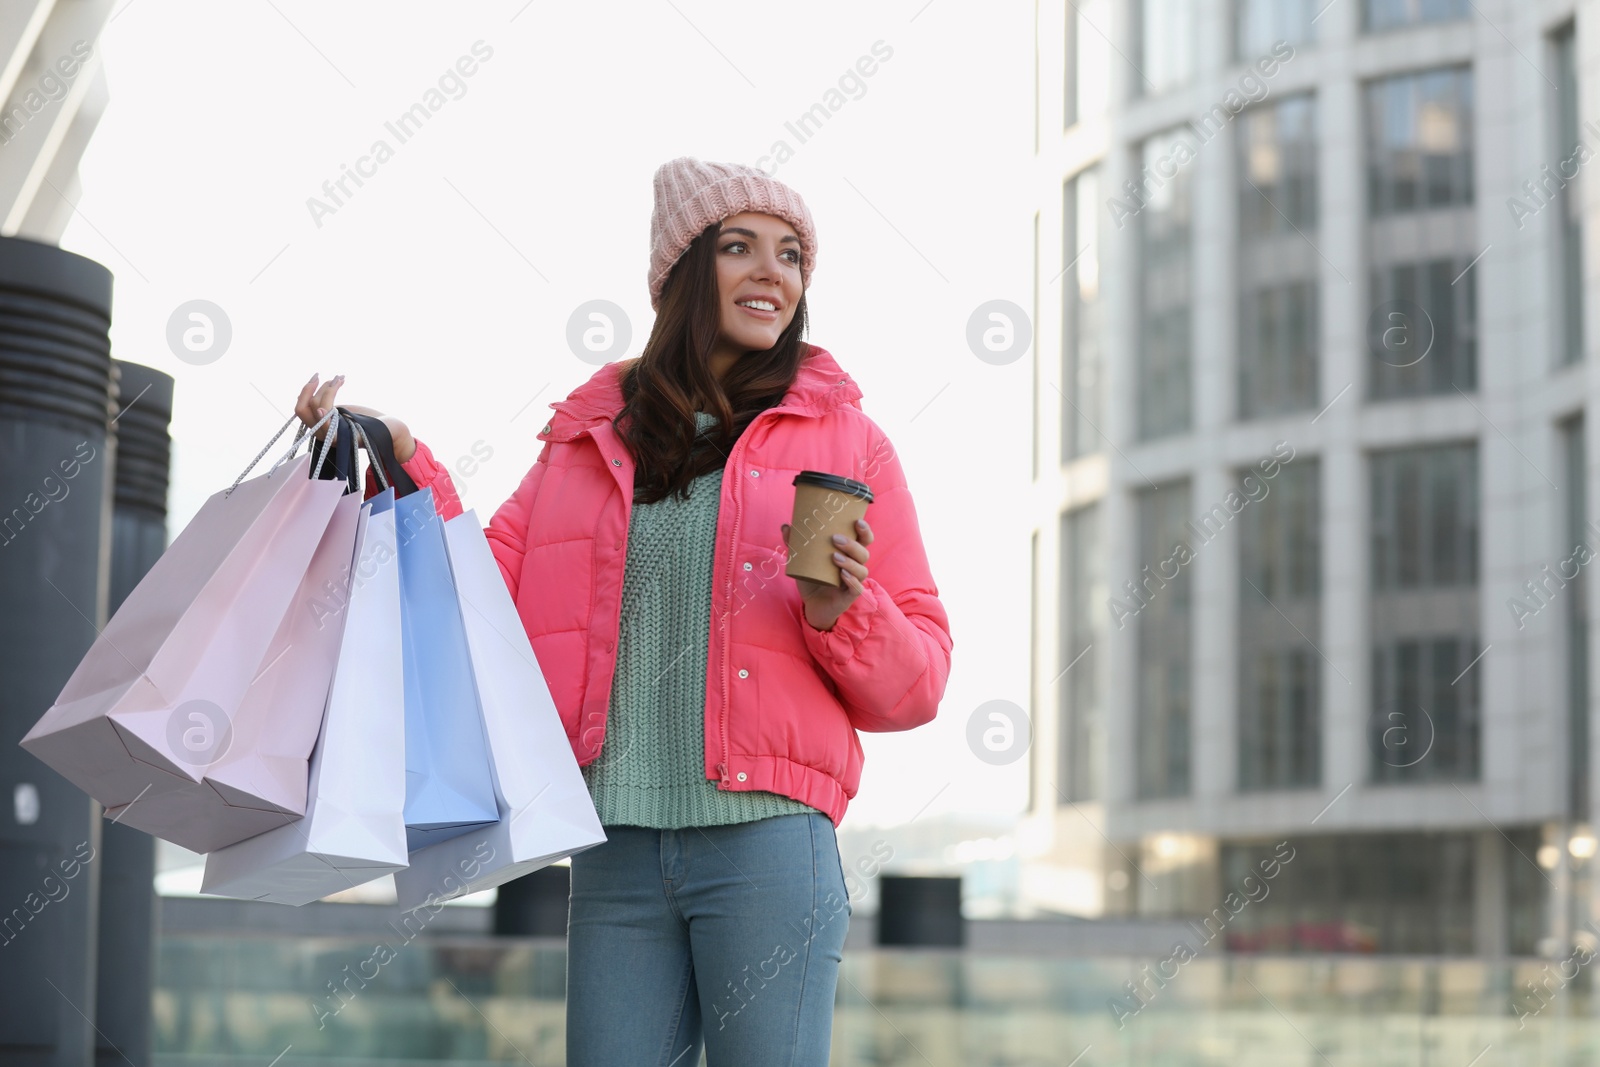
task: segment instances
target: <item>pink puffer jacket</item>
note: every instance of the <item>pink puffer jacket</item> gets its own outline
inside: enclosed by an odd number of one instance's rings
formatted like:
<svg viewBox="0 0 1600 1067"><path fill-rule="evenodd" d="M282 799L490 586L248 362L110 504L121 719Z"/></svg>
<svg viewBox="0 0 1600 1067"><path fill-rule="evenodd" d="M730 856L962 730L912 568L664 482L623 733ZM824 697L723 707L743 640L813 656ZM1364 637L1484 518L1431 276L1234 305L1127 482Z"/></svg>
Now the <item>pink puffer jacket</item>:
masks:
<svg viewBox="0 0 1600 1067"><path fill-rule="evenodd" d="M953 642L922 543L912 497L897 457L883 430L861 410L859 388L823 348L812 345L783 401L758 415L735 443L725 469L716 537L704 721L705 775L726 790L770 790L817 807L837 825L858 789L864 755L856 731L904 731L933 720L947 683ZM605 365L561 402L538 437L546 443L516 491L494 514L485 531L581 766L597 758L604 740L614 667L634 474L633 459L609 422L622 408L618 361ZM873 532L865 591L826 632L806 622L797 583L783 573L787 559L779 524L791 521L795 474L804 468L845 475L869 483L875 495L865 514ZM404 467L420 487L432 487L439 513L446 519L462 512L450 475L421 440Z"/></svg>

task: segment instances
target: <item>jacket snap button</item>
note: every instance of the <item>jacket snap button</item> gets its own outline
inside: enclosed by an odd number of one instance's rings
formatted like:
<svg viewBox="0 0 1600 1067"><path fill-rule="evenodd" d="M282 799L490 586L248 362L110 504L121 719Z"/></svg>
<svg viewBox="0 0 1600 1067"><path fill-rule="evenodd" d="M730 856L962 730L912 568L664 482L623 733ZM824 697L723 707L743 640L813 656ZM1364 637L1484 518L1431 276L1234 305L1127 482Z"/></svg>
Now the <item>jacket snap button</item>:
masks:
<svg viewBox="0 0 1600 1067"><path fill-rule="evenodd" d="M748 670L742 669L738 672L739 678L746 678L748 675Z"/></svg>
<svg viewBox="0 0 1600 1067"><path fill-rule="evenodd" d="M753 477L759 477L759 471L755 470L751 470L749 474Z"/></svg>
<svg viewBox="0 0 1600 1067"><path fill-rule="evenodd" d="M551 424L547 422L540 432L543 433L548 433L551 428Z"/></svg>
<svg viewBox="0 0 1600 1067"><path fill-rule="evenodd" d="M747 774L744 772L739 772L736 776L738 781L742 782L747 780Z"/></svg>
<svg viewBox="0 0 1600 1067"><path fill-rule="evenodd" d="M614 466L620 466L621 462L619 458L613 458L612 462Z"/></svg>
<svg viewBox="0 0 1600 1067"><path fill-rule="evenodd" d="M750 562L746 561L743 565L743 570L748 571L752 570L753 566Z"/></svg>

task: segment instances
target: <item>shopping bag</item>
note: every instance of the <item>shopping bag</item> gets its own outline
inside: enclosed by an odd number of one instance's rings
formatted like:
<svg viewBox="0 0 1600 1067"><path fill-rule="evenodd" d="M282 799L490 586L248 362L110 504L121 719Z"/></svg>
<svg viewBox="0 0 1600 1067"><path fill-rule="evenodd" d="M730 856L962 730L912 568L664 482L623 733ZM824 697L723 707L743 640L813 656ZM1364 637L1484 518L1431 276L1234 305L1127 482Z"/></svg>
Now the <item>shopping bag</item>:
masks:
<svg viewBox="0 0 1600 1067"><path fill-rule="evenodd" d="M123 806L106 810L106 816L196 852L208 852L280 826L285 816L299 818L305 811L309 761L320 727L339 651L346 612L342 610L351 580L361 502L358 495L344 495L280 625L230 723L211 723L203 713L193 712L182 736L185 746L212 753L200 781L150 793Z"/></svg>
<svg viewBox="0 0 1600 1067"><path fill-rule="evenodd" d="M230 488L213 494L122 603L69 678L57 699L21 741L22 746L110 810L192 788L230 737L239 707L327 533L346 486L316 478L309 455L293 458L307 429L303 426L289 450L266 474L244 479L295 419L291 417ZM338 556L338 545L330 542L327 553Z"/></svg>
<svg viewBox="0 0 1600 1067"><path fill-rule="evenodd" d="M311 758L305 816L211 853L206 857L201 893L300 905L380 877L406 866L404 699L399 568L393 490L387 488L361 505L356 554L337 663Z"/></svg>
<svg viewBox="0 0 1600 1067"><path fill-rule="evenodd" d="M409 848L415 849L468 831L498 819L487 751L459 600L444 544L443 521L437 514L431 489L424 489L395 501L396 534L399 542L402 635L404 648L406 784L405 820Z"/></svg>
<svg viewBox="0 0 1600 1067"><path fill-rule="evenodd" d="M399 905L406 910L494 887L607 840L542 672L475 512L470 510L444 523L444 536L461 610L488 748L498 818L496 823L411 852L409 867L394 874Z"/></svg>

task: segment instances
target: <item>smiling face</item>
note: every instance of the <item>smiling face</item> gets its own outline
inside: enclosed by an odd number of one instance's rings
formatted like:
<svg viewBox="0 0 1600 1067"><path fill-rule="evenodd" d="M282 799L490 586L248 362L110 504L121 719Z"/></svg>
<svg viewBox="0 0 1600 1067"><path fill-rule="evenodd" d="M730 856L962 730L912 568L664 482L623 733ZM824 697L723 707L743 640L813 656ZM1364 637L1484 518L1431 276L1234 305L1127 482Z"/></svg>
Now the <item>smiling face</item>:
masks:
<svg viewBox="0 0 1600 1067"><path fill-rule="evenodd" d="M718 376L746 352L772 349L792 320L802 293L800 240L791 224L777 217L756 212L743 212L724 219L716 236L715 257L719 315L719 333L711 367Z"/></svg>

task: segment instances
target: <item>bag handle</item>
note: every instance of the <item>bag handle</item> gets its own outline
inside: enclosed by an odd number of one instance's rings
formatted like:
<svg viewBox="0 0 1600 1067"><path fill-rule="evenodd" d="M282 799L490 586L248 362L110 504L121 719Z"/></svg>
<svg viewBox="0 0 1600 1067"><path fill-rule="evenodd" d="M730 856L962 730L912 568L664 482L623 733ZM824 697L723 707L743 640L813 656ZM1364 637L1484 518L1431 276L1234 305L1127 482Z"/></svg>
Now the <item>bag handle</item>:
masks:
<svg viewBox="0 0 1600 1067"><path fill-rule="evenodd" d="M336 406L309 428L302 421L289 450L267 470L269 475L290 460L298 450L301 442L309 438L317 458L310 477L319 480L329 451L326 441L318 442L312 434L325 423L329 425L327 436L333 439L336 448L335 471L345 468L350 491L360 491L359 481L355 473L355 446L366 450L381 487L386 490L393 484L399 497L415 492L419 489L395 456L392 439L386 426L379 419L354 414ZM230 496L298 417L293 414L259 451L223 495ZM343 443L339 440L338 429L341 416L352 425L352 433ZM352 445L348 465L343 461L345 445Z"/></svg>
<svg viewBox="0 0 1600 1067"><path fill-rule="evenodd" d="M372 416L356 414L346 410L342 413L349 422L360 430L369 457L385 489L393 484L397 498L417 492L419 488L395 455L391 433L381 419Z"/></svg>
<svg viewBox="0 0 1600 1067"><path fill-rule="evenodd" d="M382 461L383 445L374 443L368 431L372 429L373 420L368 417L355 415L342 407L337 412L350 426L350 432L341 437L336 437L334 445L334 468L323 477L344 477L348 493L360 493L362 489L358 460L359 450L365 450L369 458L369 465L382 489L389 489L392 483ZM324 454L328 450L325 442L319 447Z"/></svg>
<svg viewBox="0 0 1600 1067"><path fill-rule="evenodd" d="M355 435L359 440L362 448L366 450L370 458L376 455L374 447L368 437L365 429L360 422L356 420L354 416L350 416ZM381 465L375 462L371 464L380 485L380 491L389 489L391 484Z"/></svg>
<svg viewBox="0 0 1600 1067"><path fill-rule="evenodd" d="M358 492L360 488L358 453L354 432L339 433L336 419L330 426L329 435L324 441L312 443L313 453L317 458L311 477L315 479L340 480L344 482L346 494ZM326 470L324 465L331 451L333 460ZM341 418L346 418L346 412L337 412Z"/></svg>
<svg viewBox="0 0 1600 1067"><path fill-rule="evenodd" d="M336 434L339 414L336 408L329 412L313 426L308 428L302 422L293 442L288 450L268 471L269 475L289 460L298 450L300 444L307 436L325 423L329 423L329 434ZM298 421L298 415L292 415L268 441L224 493L224 497L230 495L249 474L291 425ZM317 471L312 474L313 478L320 477L320 461Z"/></svg>

